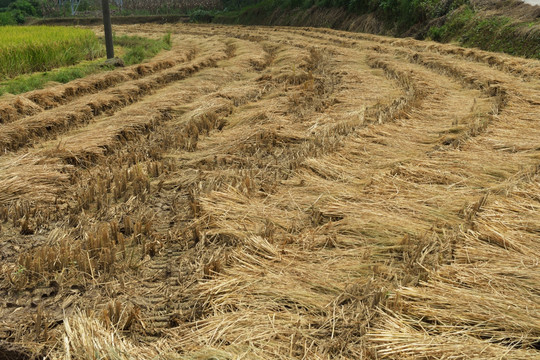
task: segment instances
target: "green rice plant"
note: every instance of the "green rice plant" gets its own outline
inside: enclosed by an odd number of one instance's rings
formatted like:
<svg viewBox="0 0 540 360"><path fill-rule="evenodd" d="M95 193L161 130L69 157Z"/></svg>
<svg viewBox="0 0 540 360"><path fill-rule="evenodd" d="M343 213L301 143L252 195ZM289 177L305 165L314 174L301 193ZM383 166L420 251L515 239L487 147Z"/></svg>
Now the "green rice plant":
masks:
<svg viewBox="0 0 540 360"><path fill-rule="evenodd" d="M84 60L91 60L103 56L103 46L91 30L66 27L35 26L27 27L5 26L0 32L0 78L10 78L22 74L40 71L46 71L63 66L72 65Z"/></svg>

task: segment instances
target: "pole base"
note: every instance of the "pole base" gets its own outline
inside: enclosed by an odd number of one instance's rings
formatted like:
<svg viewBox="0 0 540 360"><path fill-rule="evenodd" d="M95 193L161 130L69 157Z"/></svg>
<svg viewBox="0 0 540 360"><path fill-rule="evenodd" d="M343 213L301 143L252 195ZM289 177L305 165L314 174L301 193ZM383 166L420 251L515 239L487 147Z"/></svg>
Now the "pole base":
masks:
<svg viewBox="0 0 540 360"><path fill-rule="evenodd" d="M103 66L123 67L125 66L125 65L124 61L120 58L114 57L116 58L111 58L106 60L103 64Z"/></svg>

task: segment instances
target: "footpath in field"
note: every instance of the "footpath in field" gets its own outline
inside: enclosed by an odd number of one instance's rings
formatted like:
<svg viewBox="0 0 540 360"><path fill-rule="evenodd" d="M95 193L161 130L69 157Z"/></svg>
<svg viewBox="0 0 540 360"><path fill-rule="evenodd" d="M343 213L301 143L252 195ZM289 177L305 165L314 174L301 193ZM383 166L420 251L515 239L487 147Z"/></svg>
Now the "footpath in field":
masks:
<svg viewBox="0 0 540 360"><path fill-rule="evenodd" d="M534 359L540 357L540 294L538 290L540 242L540 147L540 62L446 45L320 29L138 25L117 27L117 33L173 33L173 50L149 63L94 76L49 89L24 94L0 103L0 295L0 350L25 359L36 353L64 359L239 358L259 359L394 358L495 358Z"/></svg>

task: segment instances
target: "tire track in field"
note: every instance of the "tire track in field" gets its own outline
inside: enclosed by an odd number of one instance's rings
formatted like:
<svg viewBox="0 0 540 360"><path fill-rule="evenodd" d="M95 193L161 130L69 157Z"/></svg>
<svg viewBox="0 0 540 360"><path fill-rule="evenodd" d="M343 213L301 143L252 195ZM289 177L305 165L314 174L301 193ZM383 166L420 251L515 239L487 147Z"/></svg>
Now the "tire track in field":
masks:
<svg viewBox="0 0 540 360"><path fill-rule="evenodd" d="M359 114L350 114L350 119L342 119L343 124L331 124L325 114L330 111L332 105L328 108L316 102L303 103L293 94L288 99L283 97L275 104L275 93L259 100L259 106L255 107L251 104L241 108L237 115L230 116L230 124L225 127L223 131L205 139L198 151L184 154L180 172L191 172L197 169L202 169L202 173L195 179L185 178L184 183L207 192L219 189L226 184L249 191L259 186L267 188L280 179L285 179L293 173L297 163L310 151L325 151L323 144L318 144L303 133L310 123L302 124L303 120L298 124L298 129L294 129L292 136L278 130L280 126L292 131L287 125L288 121L282 111L292 113L294 117L304 118L314 115L321 118L317 132L336 130L342 126L341 131L346 134L348 127L352 127ZM282 68L283 74L277 73L275 79L279 82L290 82L293 88L297 81L295 75ZM211 257L203 265L208 276L214 270L208 269L218 260ZM269 118L278 124L278 128L265 128ZM281 57L278 51L278 62L282 64L289 61L287 57ZM353 77L346 82L352 87L357 78ZM184 315L176 314L179 320L182 316L198 316L193 313ZM298 159L287 158L295 152ZM279 150L274 153L271 143ZM312 54L312 59L319 56ZM324 69L318 69L324 74ZM343 87L346 85L333 85ZM259 108L266 109L262 112Z"/></svg>

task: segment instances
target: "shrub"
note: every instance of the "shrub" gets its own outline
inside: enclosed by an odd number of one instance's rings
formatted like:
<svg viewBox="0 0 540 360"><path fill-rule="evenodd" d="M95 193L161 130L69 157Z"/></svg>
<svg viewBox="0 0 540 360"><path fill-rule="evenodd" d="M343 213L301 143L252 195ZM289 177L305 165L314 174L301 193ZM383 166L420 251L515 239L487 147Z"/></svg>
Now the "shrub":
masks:
<svg viewBox="0 0 540 360"><path fill-rule="evenodd" d="M37 16L37 11L33 4L30 2L26 0L17 0L9 5L8 8L11 11L17 11L23 14L24 15L33 16Z"/></svg>
<svg viewBox="0 0 540 360"><path fill-rule="evenodd" d="M206 23L211 22L215 15L215 12L211 10L199 9L193 11L189 14L190 20L190 22L197 23Z"/></svg>
<svg viewBox="0 0 540 360"><path fill-rule="evenodd" d="M0 26L12 25L16 25L17 23L16 19L13 13L11 12L0 12Z"/></svg>

